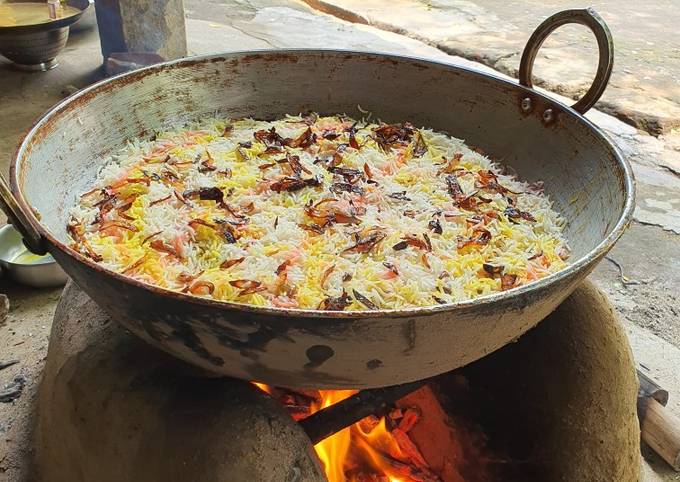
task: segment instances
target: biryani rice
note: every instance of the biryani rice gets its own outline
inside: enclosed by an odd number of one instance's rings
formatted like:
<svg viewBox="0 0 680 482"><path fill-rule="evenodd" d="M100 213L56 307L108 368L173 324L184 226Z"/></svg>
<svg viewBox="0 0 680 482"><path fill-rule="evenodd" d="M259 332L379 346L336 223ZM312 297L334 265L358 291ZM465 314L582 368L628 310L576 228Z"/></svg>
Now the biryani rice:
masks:
<svg viewBox="0 0 680 482"><path fill-rule="evenodd" d="M460 140L428 129L416 129L408 124L391 125L359 122L345 116L318 117L312 114L271 121L213 118L158 133L153 141L135 140L105 163L91 189L76 200L68 227L75 248L105 267L147 283L195 295L262 306L310 309L395 309L464 301L528 283L565 268L569 250L562 234L564 222L538 184L524 183Z"/></svg>

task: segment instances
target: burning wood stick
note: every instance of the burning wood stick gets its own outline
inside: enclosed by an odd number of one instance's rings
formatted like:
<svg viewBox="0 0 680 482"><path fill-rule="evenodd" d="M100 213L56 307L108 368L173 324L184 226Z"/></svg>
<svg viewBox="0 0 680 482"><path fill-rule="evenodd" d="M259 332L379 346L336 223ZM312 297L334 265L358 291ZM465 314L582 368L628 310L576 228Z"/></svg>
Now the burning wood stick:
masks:
<svg viewBox="0 0 680 482"><path fill-rule="evenodd" d="M427 384L431 380L427 379L399 385L377 389L363 390L344 400L319 411L299 422L314 445L326 438L359 421L368 416L379 413L401 398Z"/></svg>

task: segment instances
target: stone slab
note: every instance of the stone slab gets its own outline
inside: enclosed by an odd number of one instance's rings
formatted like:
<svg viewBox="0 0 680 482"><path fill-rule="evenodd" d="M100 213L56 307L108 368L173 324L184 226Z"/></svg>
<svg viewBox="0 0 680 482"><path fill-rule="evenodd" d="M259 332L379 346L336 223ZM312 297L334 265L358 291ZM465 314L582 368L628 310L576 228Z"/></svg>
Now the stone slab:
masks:
<svg viewBox="0 0 680 482"><path fill-rule="evenodd" d="M364 23L412 37L436 46L446 52L483 63L512 76L516 75L522 50L533 29L549 15L575 5L557 0L538 2L527 0L511 2L496 0L406 0L398 2L387 0L304 0L314 7L347 20ZM648 132L655 134L667 133L680 125L680 87L678 83L680 46L676 33L677 20L675 4L670 0L655 2L601 0L591 2L611 27L616 43L616 67L609 86L598 107ZM576 99L589 87L595 69L597 48L589 31L583 27L568 27L561 29L549 38L537 59L535 82L554 91Z"/></svg>
<svg viewBox="0 0 680 482"><path fill-rule="evenodd" d="M110 54L116 52L151 53L158 54L166 60L176 59L185 56L187 52L186 44L185 21L184 9L182 0L98 0L95 5L99 29L102 50L104 58L108 58Z"/></svg>

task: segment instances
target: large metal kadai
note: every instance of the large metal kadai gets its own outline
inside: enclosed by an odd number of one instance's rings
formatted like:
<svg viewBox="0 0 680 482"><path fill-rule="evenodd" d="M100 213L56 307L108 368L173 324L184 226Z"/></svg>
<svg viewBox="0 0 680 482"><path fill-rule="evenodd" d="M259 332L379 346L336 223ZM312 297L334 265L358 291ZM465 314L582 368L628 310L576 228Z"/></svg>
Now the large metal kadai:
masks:
<svg viewBox="0 0 680 482"><path fill-rule="evenodd" d="M603 92L611 72L613 57L611 37L605 23L591 10L572 10L559 13L542 24L530 39L522 59L521 85L486 74L432 61L372 53L318 50L251 51L190 58L161 64L99 82L61 102L38 121L19 146L11 166L11 192L3 182L4 207L33 251L49 251L75 282L116 320L150 343L193 364L221 374L290 387L359 388L384 386L425 378L467 364L507 344L538 323L565 299L611 248L629 222L634 203L634 183L630 166L603 133L583 116ZM105 158L118 150L129 138L146 137L170 124L218 112L226 116L268 118L313 110L322 114L355 113L358 104L388 122L408 121L448 133L513 166L524 180L542 180L557 209L568 221L565 234L573 250L568 268L526 286L469 301L425 308L355 312L316 311L262 307L206 299L158 288L107 270L72 249L65 229L70 206L95 178ZM565 23L583 23L595 33L600 49L599 69L591 91L571 108L531 89L531 67L539 46L551 31Z"/></svg>

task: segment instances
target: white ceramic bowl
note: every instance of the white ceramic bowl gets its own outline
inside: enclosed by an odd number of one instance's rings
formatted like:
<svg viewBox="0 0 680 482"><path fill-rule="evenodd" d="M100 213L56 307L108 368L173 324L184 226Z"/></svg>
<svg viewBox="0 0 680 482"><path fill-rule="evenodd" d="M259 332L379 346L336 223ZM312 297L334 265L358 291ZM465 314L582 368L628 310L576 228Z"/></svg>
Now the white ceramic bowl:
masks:
<svg viewBox="0 0 680 482"><path fill-rule="evenodd" d="M13 226L8 224L0 228L0 265L4 274L21 284L40 288L61 286L65 284L68 278L62 269L49 254L39 259L21 263L21 258L35 256L28 252L22 241L21 235Z"/></svg>

